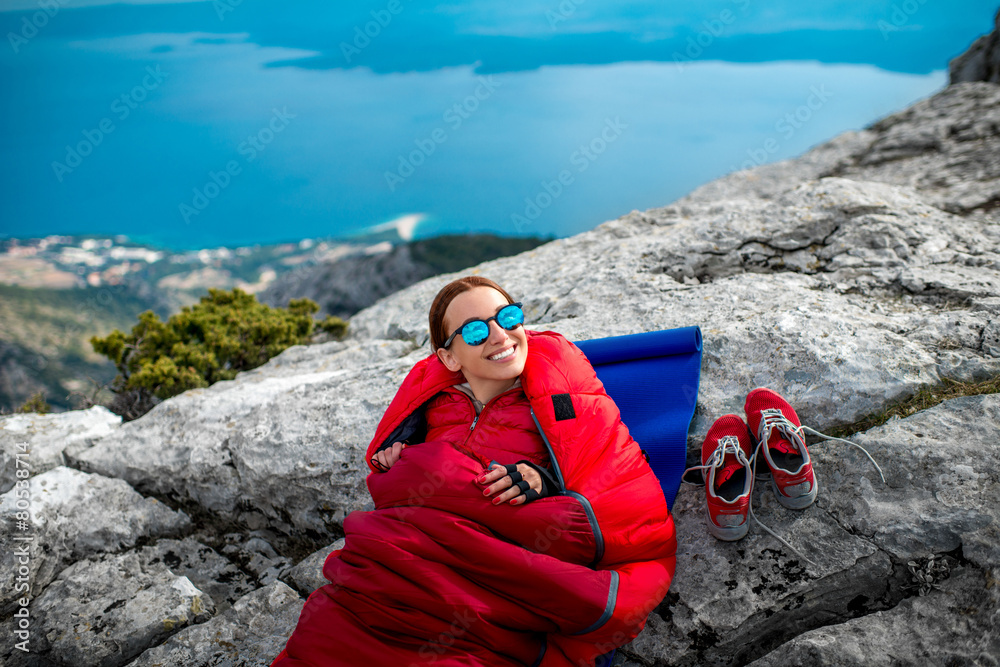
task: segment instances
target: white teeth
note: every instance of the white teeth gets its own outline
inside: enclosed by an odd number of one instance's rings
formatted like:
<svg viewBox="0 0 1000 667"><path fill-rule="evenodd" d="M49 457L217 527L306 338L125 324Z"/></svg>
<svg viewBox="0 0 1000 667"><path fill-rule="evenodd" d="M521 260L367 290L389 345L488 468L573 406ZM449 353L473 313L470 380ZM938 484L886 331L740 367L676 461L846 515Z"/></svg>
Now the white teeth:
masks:
<svg viewBox="0 0 1000 667"><path fill-rule="evenodd" d="M505 351L496 355L492 356L488 359L496 361L501 360L510 356L514 353L514 346Z"/></svg>

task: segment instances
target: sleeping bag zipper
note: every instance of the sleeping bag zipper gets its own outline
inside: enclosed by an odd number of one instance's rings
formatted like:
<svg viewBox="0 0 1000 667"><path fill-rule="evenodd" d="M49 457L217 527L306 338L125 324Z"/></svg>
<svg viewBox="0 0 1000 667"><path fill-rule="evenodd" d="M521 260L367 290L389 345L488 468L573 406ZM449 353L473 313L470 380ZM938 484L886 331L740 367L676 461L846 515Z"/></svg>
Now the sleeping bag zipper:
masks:
<svg viewBox="0 0 1000 667"><path fill-rule="evenodd" d="M492 404L499 398L504 395L515 391L521 390L521 387L516 387L507 390L490 399L484 404L482 409L476 414L469 428L470 434L475 428L480 418L486 411L489 407ZM465 392L461 390L461 393L472 402L475 411L475 403L472 398Z"/></svg>
<svg viewBox="0 0 1000 667"><path fill-rule="evenodd" d="M474 434L474 430L479 420L487 410L497 399L506 394L516 391L522 391L521 387L514 387L503 392L492 398L484 404L482 409L475 415L470 427L466 438L462 445L457 448L487 467L489 466L479 457L475 455L469 447L468 444ZM475 403L472 397L464 391L458 390L470 401L475 412Z"/></svg>

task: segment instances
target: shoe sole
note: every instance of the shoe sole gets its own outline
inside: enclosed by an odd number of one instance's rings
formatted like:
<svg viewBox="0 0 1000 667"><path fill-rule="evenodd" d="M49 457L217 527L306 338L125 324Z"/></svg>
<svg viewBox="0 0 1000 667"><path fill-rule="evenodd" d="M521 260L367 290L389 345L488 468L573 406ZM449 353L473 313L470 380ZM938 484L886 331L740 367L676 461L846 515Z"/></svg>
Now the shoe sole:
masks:
<svg viewBox="0 0 1000 667"><path fill-rule="evenodd" d="M784 496L779 490L773 476L771 476L771 487L779 503L783 506L790 509L799 510L804 509L814 503L818 493L818 480L816 479L815 470L813 470L813 483L810 493L792 498Z"/></svg>
<svg viewBox="0 0 1000 667"><path fill-rule="evenodd" d="M708 507L706 505L705 510L708 532L715 538L719 540L728 542L740 540L748 533L749 527L749 522L748 518L740 526L732 527L720 527L713 521Z"/></svg>

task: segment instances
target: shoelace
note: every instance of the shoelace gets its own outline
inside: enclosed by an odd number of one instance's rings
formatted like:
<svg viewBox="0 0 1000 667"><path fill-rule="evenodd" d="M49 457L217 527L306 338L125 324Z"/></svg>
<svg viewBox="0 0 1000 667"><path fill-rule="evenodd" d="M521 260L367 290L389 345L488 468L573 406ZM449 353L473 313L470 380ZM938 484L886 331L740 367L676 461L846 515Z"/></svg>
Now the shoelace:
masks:
<svg viewBox="0 0 1000 667"><path fill-rule="evenodd" d="M766 409L761 412L762 418L758 428L758 445L751 459L755 459L762 445L768 442L774 430L787 439L801 452L806 452L806 447L803 432L808 433L828 441L837 441L852 446L862 451L879 473L882 483L886 483L882 469L870 454L863 446L845 439L830 436L803 425L797 427L777 409Z"/></svg>
<svg viewBox="0 0 1000 667"><path fill-rule="evenodd" d="M771 529L764 524L756 515L753 510L752 494L751 494L748 505L750 515L757 524L769 534L780 542L790 550L809 563L818 568L817 563L810 559ZM766 441L760 441L751 456L752 473L756 481L757 475L756 470L757 456L760 450L762 444L766 443Z"/></svg>
<svg viewBox="0 0 1000 667"><path fill-rule="evenodd" d="M695 470L705 471L715 467L721 467L727 454L733 454L739 463L751 468L751 475L756 478L756 455L759 450L759 445L748 461L735 436L724 436L705 464L693 466L685 470L682 476L682 481L691 484L697 484L684 479L688 472ZM748 499L748 508L751 518L768 533L802 558L815 566L816 564L773 531L757 518L752 506L752 489ZM707 476L704 484L710 483Z"/></svg>
<svg viewBox="0 0 1000 667"><path fill-rule="evenodd" d="M862 451L879 473L883 484L886 483L882 469L866 449L859 444L840 438L824 434L804 425L796 426L777 409L771 410L767 409L762 411L762 418L758 428L758 443L751 458L754 477L757 478L756 467L757 458L762 446L767 446L772 432L776 430L793 444L802 453L806 452L806 448L803 432L808 433L828 441L838 441L852 446ZM818 565L769 528L758 519L753 511L751 495L749 506L749 511L753 519L769 534L806 561L818 568Z"/></svg>
<svg viewBox="0 0 1000 667"><path fill-rule="evenodd" d="M693 482L688 482L684 478L688 473L694 470L706 471L712 468L723 468L726 455L730 454L734 455L738 462L745 467L750 467L750 462L747 458L740 445L737 437L729 435L721 438L718 445L712 453L709 459L705 464L693 466L685 470L682 474L682 481L691 484L697 484Z"/></svg>

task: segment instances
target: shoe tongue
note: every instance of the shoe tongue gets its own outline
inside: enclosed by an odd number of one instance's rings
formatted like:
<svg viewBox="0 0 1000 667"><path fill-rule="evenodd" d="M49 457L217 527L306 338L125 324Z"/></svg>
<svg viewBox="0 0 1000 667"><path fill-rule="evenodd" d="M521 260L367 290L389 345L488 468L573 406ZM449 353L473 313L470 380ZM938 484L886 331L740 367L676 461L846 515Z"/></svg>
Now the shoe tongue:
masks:
<svg viewBox="0 0 1000 667"><path fill-rule="evenodd" d="M722 469L717 471L715 475L715 484L717 488L724 484L735 475L737 471L744 469L744 466L737 461L732 455L726 457Z"/></svg>
<svg viewBox="0 0 1000 667"><path fill-rule="evenodd" d="M784 438L778 433L773 433L768 443L769 448L788 455L797 455L800 453L795 446L788 440Z"/></svg>

